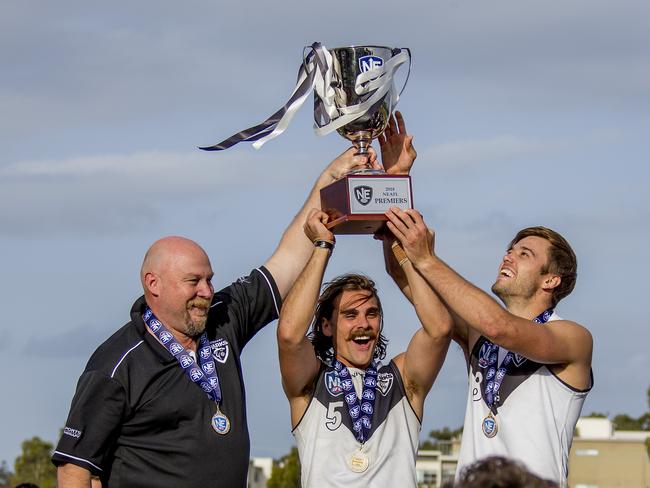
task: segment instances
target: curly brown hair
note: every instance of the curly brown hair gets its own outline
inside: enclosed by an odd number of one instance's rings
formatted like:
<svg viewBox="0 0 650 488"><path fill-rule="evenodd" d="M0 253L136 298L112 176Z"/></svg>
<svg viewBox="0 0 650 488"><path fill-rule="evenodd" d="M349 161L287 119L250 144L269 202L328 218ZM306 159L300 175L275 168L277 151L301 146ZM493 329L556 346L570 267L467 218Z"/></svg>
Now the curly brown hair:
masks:
<svg viewBox="0 0 650 488"><path fill-rule="evenodd" d="M334 345L331 337L326 336L322 331L322 325L323 319L331 320L334 310L334 301L345 291L366 291L370 293L369 298L375 297L380 314L380 332L372 358L381 360L385 358L388 341L382 333L383 327L383 311L374 281L364 275L348 273L337 277L326 283L318 301L314 317L308 337L314 347L316 355L323 362L331 364L335 356Z"/></svg>

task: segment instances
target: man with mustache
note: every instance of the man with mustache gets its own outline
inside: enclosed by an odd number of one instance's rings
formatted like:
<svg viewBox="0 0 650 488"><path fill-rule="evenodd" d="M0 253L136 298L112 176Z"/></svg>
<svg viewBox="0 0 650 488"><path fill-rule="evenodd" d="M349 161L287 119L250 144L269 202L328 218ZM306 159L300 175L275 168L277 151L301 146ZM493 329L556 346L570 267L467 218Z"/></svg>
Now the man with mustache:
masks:
<svg viewBox="0 0 650 488"><path fill-rule="evenodd" d="M568 242L559 233L544 227L532 227L521 230L511 241L503 258L492 291L504 302L505 308L488 295L465 280L441 260L434 252L433 236L418 211L393 208L388 212L388 226L402 244L408 259L448 308L454 320L454 338L464 350L469 368L469 393L457 473L476 460L496 455L516 459L537 475L566 487L568 471L568 457L575 427L585 399L593 384L591 368L593 341L590 332L580 324L560 318L555 311L558 302L573 291L577 274L577 259ZM397 271L391 273L398 283L405 283L405 278Z"/></svg>
<svg viewBox="0 0 650 488"><path fill-rule="evenodd" d="M79 380L62 437L53 455L53 461L58 467L58 488L91 487L91 478L99 477L104 488L127 487L150 488L171 487L194 488L217 487L245 487L250 451L240 357L242 348L264 326L278 317L280 304L311 254L313 246L304 236L301 227L310 208L319 205L319 190L353 169L377 164L375 154L358 157L352 147L331 163L318 179L304 206L286 230L275 252L265 264L215 294L212 283L213 273L208 256L198 244L183 237L166 237L155 242L146 253L140 275L144 293L132 306L130 321L96 350Z"/></svg>
<svg viewBox="0 0 650 488"><path fill-rule="evenodd" d="M283 388L290 404L292 428L300 452L302 487L379 488L417 486L415 466L424 401L443 363L451 336L451 318L444 306L432 298L433 292L408 262L403 263L421 326L415 333L406 351L396 356L387 364L381 363L386 351L387 339L382 335L383 313L374 283L363 275L349 274L338 277L328 283L319 298L319 291L327 264L334 247L334 236L325 226L329 216L314 208L305 226L305 232L314 245L312 256L287 297L281 313L277 332ZM385 251L392 254L388 245L393 239L385 238ZM311 335L306 335L311 323Z"/></svg>

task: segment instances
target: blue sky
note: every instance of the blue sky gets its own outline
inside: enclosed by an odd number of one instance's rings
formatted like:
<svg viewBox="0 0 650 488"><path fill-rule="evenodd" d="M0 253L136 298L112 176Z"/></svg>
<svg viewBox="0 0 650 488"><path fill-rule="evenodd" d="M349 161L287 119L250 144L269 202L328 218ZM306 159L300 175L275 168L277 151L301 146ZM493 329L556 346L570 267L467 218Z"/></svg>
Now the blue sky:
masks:
<svg viewBox="0 0 650 488"><path fill-rule="evenodd" d="M2 336L0 358L3 391L0 457L13 464L22 440L37 435L54 443L63 424L78 377L93 349L128 319L129 306L140 294L138 270L147 245L163 235L182 234L202 244L212 258L216 285L225 285L267 259L322 168L348 146L340 136L315 137L308 102L283 135L257 151L245 144L220 154L197 151L263 119L284 103L293 87L303 46L319 41L330 47L364 44L410 47L414 66L400 105L420 155L413 170L414 202L436 232L438 254L480 288L489 289L508 241L522 227L542 224L560 231L573 245L580 261L577 288L557 309L561 315L588 326L595 338L594 365L596 385L583 410L637 415L646 410L649 326L646 309L650 200L647 150L650 137L650 3L637 1L414 1L238 3L149 1L102 4L65 0L58 2L3 2L0 6L0 248ZM279 457L291 446L288 406L281 391L273 323L246 348L244 356L253 455ZM403 350L418 324L414 313L384 274L379 244L365 236L342 236L326 276L358 270L377 279L384 303L390 356ZM423 431L462 424L466 393L466 374L460 351L454 346L426 404Z"/></svg>

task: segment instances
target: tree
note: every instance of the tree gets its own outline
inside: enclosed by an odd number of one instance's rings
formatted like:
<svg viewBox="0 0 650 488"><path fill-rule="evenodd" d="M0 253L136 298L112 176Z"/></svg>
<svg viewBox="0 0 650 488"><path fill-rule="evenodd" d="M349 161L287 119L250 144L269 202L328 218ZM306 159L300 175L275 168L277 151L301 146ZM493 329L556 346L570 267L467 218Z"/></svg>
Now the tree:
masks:
<svg viewBox="0 0 650 488"><path fill-rule="evenodd" d="M290 452L279 460L274 462L271 475L267 483L267 488L300 488L301 484L301 468L297 448L293 447Z"/></svg>
<svg viewBox="0 0 650 488"><path fill-rule="evenodd" d="M608 414L603 413L599 412L593 412L588 415L585 416L585 418L608 418Z"/></svg>
<svg viewBox="0 0 650 488"><path fill-rule="evenodd" d="M0 488L10 488L11 485L10 482L12 474L8 467L7 463L3 460L0 466Z"/></svg>
<svg viewBox="0 0 650 488"><path fill-rule="evenodd" d="M40 488L56 488L56 469L50 460L53 447L51 443L46 442L37 437L33 437L32 439L26 440L22 443L22 454L16 460L14 466L15 474L11 477L12 484L27 483L27 482L37 484Z"/></svg>
<svg viewBox="0 0 650 488"><path fill-rule="evenodd" d="M432 430L429 434L429 438L422 443L419 448L426 450L443 450L443 445L448 444L448 441L461 435L463 431L463 426L453 430L446 427L440 430Z"/></svg>

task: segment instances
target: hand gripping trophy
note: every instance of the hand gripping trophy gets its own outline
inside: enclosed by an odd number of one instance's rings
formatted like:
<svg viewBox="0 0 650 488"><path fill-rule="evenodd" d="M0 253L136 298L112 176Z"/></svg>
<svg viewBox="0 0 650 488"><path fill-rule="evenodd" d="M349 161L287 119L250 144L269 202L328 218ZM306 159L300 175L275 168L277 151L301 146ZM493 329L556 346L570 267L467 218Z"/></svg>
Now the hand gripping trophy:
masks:
<svg viewBox="0 0 650 488"><path fill-rule="evenodd" d="M313 89L314 93L314 131L319 136L335 131L352 142L360 154L367 153L372 140L380 136L386 128L400 95L395 88L393 78L397 69L408 60L410 73L411 56L409 49L372 46L356 46L328 49L318 42L305 49L295 88L286 104L262 123L239 132L218 144L200 149L211 151L226 149L242 141L252 142L257 150L267 141L280 135ZM389 175L380 170L368 169L353 172L321 190L321 208L331 216L328 225L336 234L367 234L376 232L386 220L384 213L392 206L413 209L410 175Z"/></svg>

